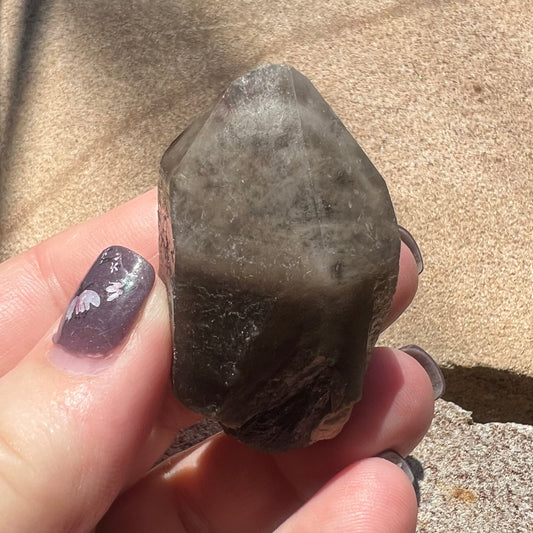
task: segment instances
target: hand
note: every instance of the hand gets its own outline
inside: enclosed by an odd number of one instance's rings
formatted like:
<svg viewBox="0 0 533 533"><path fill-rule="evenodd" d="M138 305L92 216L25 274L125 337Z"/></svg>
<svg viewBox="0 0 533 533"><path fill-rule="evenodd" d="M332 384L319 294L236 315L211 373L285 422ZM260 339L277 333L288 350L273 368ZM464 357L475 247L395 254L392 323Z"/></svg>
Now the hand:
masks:
<svg viewBox="0 0 533 533"><path fill-rule="evenodd" d="M399 350L376 348L367 373L363 399L358 403L340 436L305 449L272 456L261 454L221 434L149 471L180 430L199 419L171 396L169 382L171 341L165 288L157 278L151 289L150 266L139 258L146 299L124 305L125 284L113 277L118 268L128 270L129 252L113 248L106 257L99 254L110 245L122 245L145 257L157 269L156 191L152 191L109 213L58 235L0 266L0 530L8 532L87 532L95 529L100 532L269 532L414 532L417 508L413 487L401 468L375 455L391 449L405 457L426 433L433 414L433 392L430 378L414 358ZM417 268L410 250L402 244L399 281L388 323L396 319L412 300L417 286ZM76 327L88 317L107 317L96 324L93 336L80 340ZM101 259L86 287L75 291L97 257ZM72 354L93 350L112 350L106 358ZM123 320L132 322L128 329L118 327Z"/></svg>

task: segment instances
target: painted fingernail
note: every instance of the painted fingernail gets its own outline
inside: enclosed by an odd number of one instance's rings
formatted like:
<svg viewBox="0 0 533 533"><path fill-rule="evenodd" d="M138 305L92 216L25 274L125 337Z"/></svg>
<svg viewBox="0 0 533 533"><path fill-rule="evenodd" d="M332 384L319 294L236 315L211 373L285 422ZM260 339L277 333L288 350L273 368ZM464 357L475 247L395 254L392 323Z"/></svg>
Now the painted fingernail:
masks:
<svg viewBox="0 0 533 533"><path fill-rule="evenodd" d="M127 248L119 246L111 246L103 251L88 272L71 301L54 337L54 342L69 352L94 356L105 355L121 344L128 335L152 288L155 280L155 273L152 265L139 255Z"/></svg>
<svg viewBox="0 0 533 533"><path fill-rule="evenodd" d="M414 257L416 262L419 276L423 272L424 266L422 255L419 247L416 241L410 232L403 227L398 225L401 240L402 240L410 250Z"/></svg>
<svg viewBox="0 0 533 533"><path fill-rule="evenodd" d="M412 485L415 481L415 477L409 465L405 459L396 452L392 450L387 450L376 456L385 459L401 468L403 472L407 475Z"/></svg>
<svg viewBox="0 0 533 533"><path fill-rule="evenodd" d="M408 345L399 349L402 351L413 357L422 366L429 376L430 378L434 394L434 400L438 399L442 397L445 391L445 379L442 371L436 362L427 352L417 345Z"/></svg>

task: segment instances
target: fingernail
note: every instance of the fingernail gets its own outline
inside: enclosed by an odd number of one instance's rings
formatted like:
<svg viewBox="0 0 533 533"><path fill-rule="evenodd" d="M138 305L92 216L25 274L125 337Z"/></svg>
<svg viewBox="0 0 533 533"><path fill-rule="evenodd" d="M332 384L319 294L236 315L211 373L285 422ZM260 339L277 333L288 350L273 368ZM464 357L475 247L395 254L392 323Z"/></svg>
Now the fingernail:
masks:
<svg viewBox="0 0 533 533"><path fill-rule="evenodd" d="M402 240L410 250L414 257L416 262L419 276L423 272L424 266L422 255L419 247L416 241L410 232L403 227L398 225L401 240Z"/></svg>
<svg viewBox="0 0 533 533"><path fill-rule="evenodd" d="M399 349L402 351L413 357L422 366L429 376L430 378L434 394L434 400L438 399L442 397L445 391L445 379L442 371L436 362L427 352L417 345L408 345Z"/></svg>
<svg viewBox="0 0 533 533"><path fill-rule="evenodd" d="M119 246L111 246L103 251L88 272L71 301L55 335L53 341L68 352L93 356L105 355L121 344L130 332L153 286L155 279L155 273L152 265L139 255L127 248Z"/></svg>
<svg viewBox="0 0 533 533"><path fill-rule="evenodd" d="M396 452L392 450L387 450L376 456L385 459L401 468L403 472L407 475L412 485L415 481L415 477L407 461Z"/></svg>

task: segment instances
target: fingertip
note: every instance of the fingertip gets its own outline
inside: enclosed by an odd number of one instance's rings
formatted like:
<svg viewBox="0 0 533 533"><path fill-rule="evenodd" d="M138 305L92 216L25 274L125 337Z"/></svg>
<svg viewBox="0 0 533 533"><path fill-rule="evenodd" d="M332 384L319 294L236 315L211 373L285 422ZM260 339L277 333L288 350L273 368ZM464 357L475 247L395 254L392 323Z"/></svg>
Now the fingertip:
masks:
<svg viewBox="0 0 533 533"><path fill-rule="evenodd" d="M304 533L318 531L326 533L357 533L371 531L375 533L411 533L415 531L417 516L417 501L413 486L402 470L388 461L378 458L372 458L359 461L347 467L330 481L327 485L313 496L304 506L277 529L275 533Z"/></svg>
<svg viewBox="0 0 533 533"><path fill-rule="evenodd" d="M419 346L413 344L401 347L401 350L415 359L422 367L428 375L432 384L434 395L434 399L436 400L442 397L446 388L445 378L443 372L438 364L429 353Z"/></svg>
<svg viewBox="0 0 533 533"><path fill-rule="evenodd" d="M410 249L402 242L401 248L397 286L393 299L390 312L385 324L384 329L393 323L407 308L415 297L417 291L419 279L417 263Z"/></svg>
<svg viewBox="0 0 533 533"><path fill-rule="evenodd" d="M411 233L405 228L401 226L398 226L399 231L401 240L410 250L416 262L419 276L423 272L424 268L424 263L421 251L416 241Z"/></svg>
<svg viewBox="0 0 533 533"><path fill-rule="evenodd" d="M434 409L433 392L430 379L419 363L401 350L386 348L377 348L372 355L365 380L362 399L355 406L351 417L340 436L345 443L343 448L354 457L353 452L348 446L350 442L358 442L359 457L372 456L386 449L393 449L404 456L411 452L424 436L432 421Z"/></svg>
<svg viewBox="0 0 533 533"><path fill-rule="evenodd" d="M363 462L369 477L380 489L375 496L386 526L382 531L393 532L414 532L416 528L418 511L418 502L413 483L408 475L397 465L387 460L380 458L369 458ZM373 531L370 527L369 531Z"/></svg>
<svg viewBox="0 0 533 533"><path fill-rule="evenodd" d="M408 376L408 386L402 388L402 392L396 399L395 411L402 412L401 427L398 432L398 440L393 447L399 453L404 456L411 452L427 433L434 416L434 392L430 377L417 360L401 350L395 349L391 351L395 354L405 376Z"/></svg>

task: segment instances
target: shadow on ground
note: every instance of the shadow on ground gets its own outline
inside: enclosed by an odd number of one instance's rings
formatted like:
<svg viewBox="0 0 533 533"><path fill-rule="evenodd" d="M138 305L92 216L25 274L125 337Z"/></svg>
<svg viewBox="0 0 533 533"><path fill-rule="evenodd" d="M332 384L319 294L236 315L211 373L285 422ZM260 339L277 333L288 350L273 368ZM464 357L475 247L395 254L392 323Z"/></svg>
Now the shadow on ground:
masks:
<svg viewBox="0 0 533 533"><path fill-rule="evenodd" d="M29 72L35 49L35 43L40 37L40 26L44 4L46 4L46 0L25 0L21 9L22 15L22 29L18 37L18 41L12 50L15 55L13 76L5 90L7 94L0 95L1 118L0 123L0 187L3 185L11 156L13 137L16 125L16 119L17 109L22 103L25 88L29 82ZM0 48L5 47L7 43L2 35L0 39ZM0 20L0 27L11 22L6 20ZM2 229L0 225L0 243L2 239ZM0 75L8 76L8 72L4 72ZM3 203L0 203L0 208L3 208Z"/></svg>
<svg viewBox="0 0 533 533"><path fill-rule="evenodd" d="M533 425L533 378L528 376L483 366L469 367L456 366L442 369L446 380L446 392L443 399L452 402L471 412L473 421L481 423L496 422L512 422Z"/></svg>

